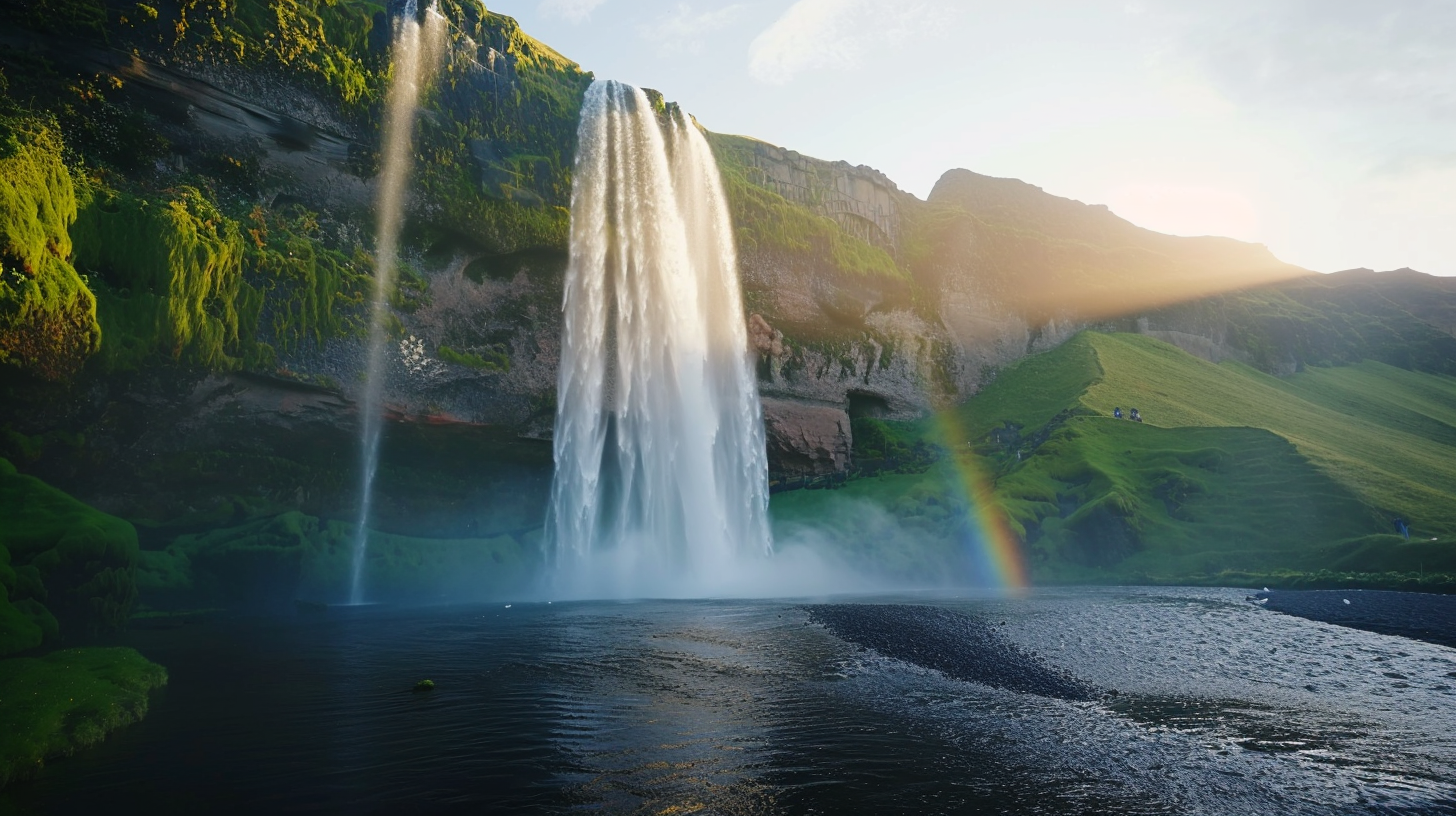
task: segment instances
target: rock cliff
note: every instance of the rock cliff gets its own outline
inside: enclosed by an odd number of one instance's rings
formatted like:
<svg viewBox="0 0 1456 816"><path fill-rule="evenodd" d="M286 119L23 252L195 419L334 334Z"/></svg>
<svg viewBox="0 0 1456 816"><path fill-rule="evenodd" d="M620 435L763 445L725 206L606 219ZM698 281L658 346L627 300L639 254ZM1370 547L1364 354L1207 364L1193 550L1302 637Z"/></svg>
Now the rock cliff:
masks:
<svg viewBox="0 0 1456 816"><path fill-rule="evenodd" d="M162 538L202 517L300 510L335 519L352 515L355 407L364 366L363 299L369 272L379 122L392 15L402 10L311 0L155 9L98 0L64 0L87 25L59 25L25 7L0 10L0 133L12 165L53 140L72 168L51 180L15 173L16 209L73 192L74 210L52 218L50 240L4 236L0 299L56 332L0 330L0 348L32 349L0 364L2 456L121 517L148 521ZM842 473L854 467L854 419L906 419L968 398L1014 359L1051 348L1091 324L1145 331L1210 359L1240 359L1273 372L1373 355L1439 371L1449 367L1456 298L1415 273L1379 276L1357 270L1320 280L1276 260L1265 248L1221 238L1177 238L1140 229L1102 208L1053 196L1024 182L950 170L922 202L872 168L816 159L754 139L710 133L735 221L752 351L757 354L774 480ZM491 535L529 529L548 483L571 173L579 101L592 76L497 14L449 0L450 42L421 115L404 261L392 305L381 516L387 529L415 535ZM420 452L449 453L438 466ZM1359 329L1368 317L1387 334Z"/></svg>

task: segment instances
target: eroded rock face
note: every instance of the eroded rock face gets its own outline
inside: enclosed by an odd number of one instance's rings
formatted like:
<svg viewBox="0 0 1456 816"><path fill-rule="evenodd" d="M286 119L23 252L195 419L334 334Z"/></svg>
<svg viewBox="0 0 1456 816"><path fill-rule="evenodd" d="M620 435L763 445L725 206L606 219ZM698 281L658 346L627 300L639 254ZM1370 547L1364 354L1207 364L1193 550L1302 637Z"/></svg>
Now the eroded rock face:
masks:
<svg viewBox="0 0 1456 816"><path fill-rule="evenodd" d="M752 166L761 173L761 183L791 202L812 207L833 220L847 233L893 253L897 250L901 232L900 201L905 195L892 180L879 171L864 165L852 165L844 161L826 161L762 142L756 142L751 155Z"/></svg>
<svg viewBox="0 0 1456 816"><path fill-rule="evenodd" d="M770 470L775 475L821 475L845 471L851 463L852 435L849 414L843 409L831 404L819 404L768 397L763 398L765 428L767 433Z"/></svg>

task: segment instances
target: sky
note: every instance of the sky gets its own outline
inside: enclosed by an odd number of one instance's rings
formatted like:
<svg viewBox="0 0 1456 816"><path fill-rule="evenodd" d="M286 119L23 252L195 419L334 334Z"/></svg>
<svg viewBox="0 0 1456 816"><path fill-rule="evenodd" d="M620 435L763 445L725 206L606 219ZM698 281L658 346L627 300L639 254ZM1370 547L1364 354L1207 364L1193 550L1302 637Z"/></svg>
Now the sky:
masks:
<svg viewBox="0 0 1456 816"><path fill-rule="evenodd" d="M1456 275L1456 0L1069 0L1037 2L954 0L516 0L487 6L518 19L526 31L601 77L658 89L713 131L748 135L816 157L874 166L915 196L926 197L941 174L952 167L1030 182L1056 195L1103 205L1138 225L1178 235L1224 235L1265 244L1283 260L1321 273L1362 266L1382 270L1408 266L1431 274Z"/></svg>

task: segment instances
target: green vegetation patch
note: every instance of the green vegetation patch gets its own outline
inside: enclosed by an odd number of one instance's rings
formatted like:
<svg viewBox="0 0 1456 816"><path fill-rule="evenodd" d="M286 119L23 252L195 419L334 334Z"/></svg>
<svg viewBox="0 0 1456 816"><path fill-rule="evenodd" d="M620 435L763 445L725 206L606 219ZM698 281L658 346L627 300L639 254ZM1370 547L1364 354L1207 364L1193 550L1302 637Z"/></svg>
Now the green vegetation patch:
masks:
<svg viewBox="0 0 1456 816"><path fill-rule="evenodd" d="M384 21L384 3L335 0L275 0L223 3L216 0L180 0L173 13L159 14L157 10L174 8L158 3L156 9L140 5L124 15L124 24L181 59L230 63L253 67L279 67L333 93L348 108L361 109L381 96L385 78L378 49L372 49L376 21Z"/></svg>
<svg viewBox="0 0 1456 816"><path fill-rule="evenodd" d="M466 238L485 252L499 254L541 248L566 249L572 172L582 99L593 78L574 63L523 32L513 18L487 11L479 4L446 0L440 9L452 22L452 50L425 105L445 115L422 120L415 146L422 160L416 171L419 187L442 206L431 219L431 229Z"/></svg>
<svg viewBox="0 0 1456 816"><path fill-rule="evenodd" d="M1083 335L1095 349L1106 375L1078 400L1096 413L1108 415L1114 406L1139 408L1148 424L1166 426L1263 427L1291 441L1302 455L1369 505L1388 517L1404 516L1419 535L1445 539L1456 535L1456 448L1448 443L1456 426L1456 377L1402 371L1374 361L1343 368L1312 368L1287 378L1275 378L1236 362L1216 365L1193 357L1165 343L1141 335Z"/></svg>
<svg viewBox="0 0 1456 816"><path fill-rule="evenodd" d="M30 476L20 475L7 460L0 460L0 572L0 655L35 646L45 637L98 635L122 627L136 598L134 574L138 550L136 531L129 523L96 510Z"/></svg>
<svg viewBox="0 0 1456 816"><path fill-rule="evenodd" d="M256 206L242 224L223 213L206 190L186 186L163 192L158 200L110 190L100 191L83 207L73 229L77 265L95 275L101 321L107 332L100 359L110 371L132 370L157 357L215 370L271 369L279 352L292 352L305 342L318 343L359 331L372 260L359 249L349 254L327 245L315 214L297 205L271 211Z"/></svg>
<svg viewBox="0 0 1456 816"><path fill-rule="evenodd" d="M143 597L150 606L164 608L222 603L232 606L287 605L298 599L333 601L345 599L349 594L355 539L352 525L337 521L327 521L295 511L230 527L181 536L163 550L142 552L138 580ZM473 539L429 539L370 531L368 554L364 567L365 592L372 600L425 601L506 594L522 585L535 555L510 535Z"/></svg>
<svg viewBox="0 0 1456 816"><path fill-rule="evenodd" d="M1102 574L1139 574L1163 578L1214 574L1227 570L1316 569L1334 565L1334 544L1381 529L1384 520L1296 451L1293 445L1267 430L1248 428L1157 428L1107 417L1075 417L1064 424L1018 466L996 481L996 494L1040 579L1061 581L1095 579Z"/></svg>
<svg viewBox="0 0 1456 816"><path fill-rule="evenodd" d="M77 215L77 199L72 177L62 158L62 142L54 126L34 119L10 120L3 129L7 144L0 146L0 255L0 363L12 364L47 379L62 379L74 373L99 346L101 338L94 296L69 262L72 246L69 230Z"/></svg>
<svg viewBox="0 0 1456 816"><path fill-rule="evenodd" d="M509 353L505 348L498 346L481 349L478 353L470 351L457 351L442 343L438 350L438 356L444 361L487 372L509 372L511 365Z"/></svg>
<svg viewBox="0 0 1456 816"><path fill-rule="evenodd" d="M953 459L983 473L1035 579L1044 582L1250 583L1287 586L1338 585L1440 587L1456 570L1456 378L1403 370L1377 362L1308 371L1280 380L1238 363L1215 365L1145 336L1085 333L1049 352L1019 360L951 415L961 434L947 439L936 422L856 422L856 458L904 451L917 441L938 446L946 460L924 472L855 479L843 490L785 493L772 498L776 521L788 530L819 525L841 550L860 560L881 546L899 558L903 530L922 547L950 547L967 540L969 508ZM849 519L856 512L895 522L868 537ZM1113 408L1140 409L1143 423L1113 419ZM1396 514L1411 522L1411 540L1392 534Z"/></svg>
<svg viewBox="0 0 1456 816"><path fill-rule="evenodd" d="M831 219L786 199L775 191L752 181L750 152L754 141L742 137L708 133L708 138L717 159L736 232L739 251L747 252L763 249L804 256L820 263L826 258L834 269L849 276L879 278L907 284L909 277L884 250L846 233Z"/></svg>
<svg viewBox="0 0 1456 816"><path fill-rule="evenodd" d="M102 740L108 733L142 719L147 712L149 691L167 684L167 671L128 648L81 648L56 651L42 657L0 659L0 786L36 774L47 760L66 756Z"/></svg>
<svg viewBox="0 0 1456 816"><path fill-rule="evenodd" d="M73 229L77 266L94 272L105 286L98 286L100 315L109 335L101 350L108 369L132 369L154 353L217 370L237 369L243 364L240 326L250 326L261 304L256 292L242 282L244 243L238 223L221 213L210 197L201 189L183 186L162 200L152 201L123 193L99 194L81 212Z"/></svg>
<svg viewBox="0 0 1456 816"><path fill-rule="evenodd" d="M245 286L251 289L244 302L259 302L258 343L272 342L270 346L253 348L246 356L260 364L268 359L270 351L291 352L309 340L321 346L327 339L354 334L363 330L363 309L374 260L359 247L350 255L326 244L317 215L297 205L274 210L255 207L248 217L248 245L244 256ZM243 326L239 332L246 335L250 327Z"/></svg>

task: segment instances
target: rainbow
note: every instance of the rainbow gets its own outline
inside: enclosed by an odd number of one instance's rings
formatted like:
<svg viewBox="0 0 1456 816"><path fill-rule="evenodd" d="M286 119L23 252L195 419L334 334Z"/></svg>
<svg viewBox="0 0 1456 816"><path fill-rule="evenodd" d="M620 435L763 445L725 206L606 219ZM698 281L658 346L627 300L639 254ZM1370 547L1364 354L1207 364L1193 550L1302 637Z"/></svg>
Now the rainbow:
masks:
<svg viewBox="0 0 1456 816"><path fill-rule="evenodd" d="M1028 587L1025 565L1018 540L1007 525L1005 517L993 494L992 483L970 451L964 428L953 410L947 409L936 412L935 424L950 454L948 458L956 482L955 489L967 498L969 521L966 544L973 570L995 587L1019 593Z"/></svg>

